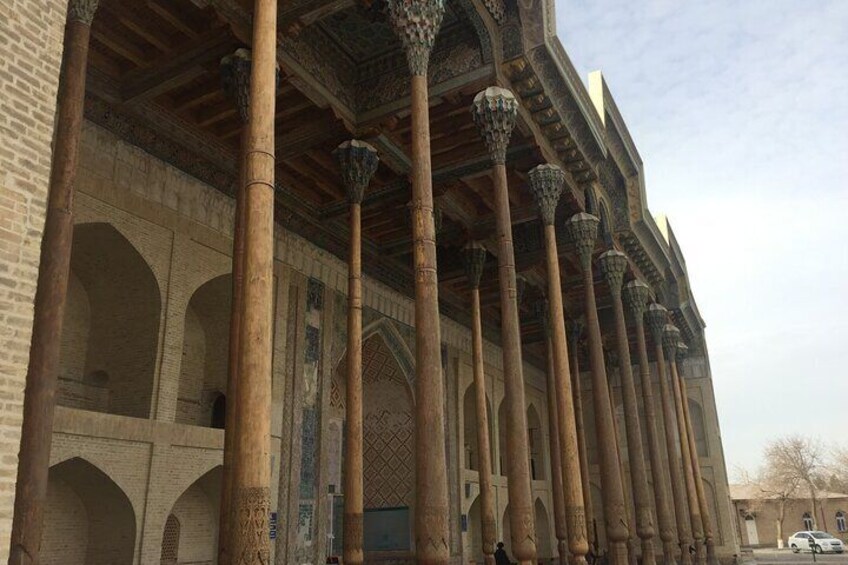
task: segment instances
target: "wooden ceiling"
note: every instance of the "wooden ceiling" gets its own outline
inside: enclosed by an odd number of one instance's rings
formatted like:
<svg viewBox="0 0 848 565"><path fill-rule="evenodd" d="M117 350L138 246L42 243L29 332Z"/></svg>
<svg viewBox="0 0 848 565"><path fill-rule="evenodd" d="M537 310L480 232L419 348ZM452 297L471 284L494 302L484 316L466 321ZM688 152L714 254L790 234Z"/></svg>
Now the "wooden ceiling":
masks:
<svg viewBox="0 0 848 565"><path fill-rule="evenodd" d="M196 176L215 168L220 178L231 178L216 187L231 194L242 125L234 101L223 93L219 67L221 58L245 46L233 33L231 24L211 7L199 8L193 0L102 0L93 26L89 60L88 97L132 125L114 129L143 148ZM279 188L276 221L345 259L347 248L347 201L331 151L354 134L383 148L388 147L401 158L383 159L363 202L363 265L365 273L410 296L412 289L411 233L407 205L411 197L404 164L411 156L411 119L405 107L366 131L354 131L328 107L319 106L297 86L303 82L282 67L276 102L276 174ZM462 269L461 247L471 238L487 241L496 253L494 207L488 155L469 114L473 95L495 79L491 77L460 85L430 101L431 144L435 198L442 219L439 240L440 297L444 313L467 325L469 288ZM526 172L543 160L529 129L517 127L513 136L508 164L511 205L516 234L517 266L534 286L545 287L544 256L536 244L518 241L540 239L541 229L532 198L526 186ZM496 260L490 256L481 289L484 329L492 340L499 336L500 312ZM532 305L540 290L529 290L521 311L526 357L544 367L544 339ZM568 244L560 248L563 268L563 286L568 309L582 312L582 285ZM581 208L569 190L558 210L559 224ZM604 284L598 284L600 305L610 302ZM341 2L337 6L349 10L366 10L358 4ZM108 123L92 113L87 117L103 125ZM163 138L169 151L161 150Z"/></svg>

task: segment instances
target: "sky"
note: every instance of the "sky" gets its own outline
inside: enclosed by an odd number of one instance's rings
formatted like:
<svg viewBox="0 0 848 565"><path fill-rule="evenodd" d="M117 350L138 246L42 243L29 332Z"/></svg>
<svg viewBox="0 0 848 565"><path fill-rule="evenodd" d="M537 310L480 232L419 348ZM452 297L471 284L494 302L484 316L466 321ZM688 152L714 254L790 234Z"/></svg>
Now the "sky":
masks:
<svg viewBox="0 0 848 565"><path fill-rule="evenodd" d="M848 403L848 0L556 0L557 33L585 83L588 72L601 69L644 162L649 207L654 215L666 213L685 256L693 292L704 320L726 460L731 481L740 466L752 471L761 465L763 446L771 439L794 433L821 438L827 446L848 445L846 422Z"/></svg>

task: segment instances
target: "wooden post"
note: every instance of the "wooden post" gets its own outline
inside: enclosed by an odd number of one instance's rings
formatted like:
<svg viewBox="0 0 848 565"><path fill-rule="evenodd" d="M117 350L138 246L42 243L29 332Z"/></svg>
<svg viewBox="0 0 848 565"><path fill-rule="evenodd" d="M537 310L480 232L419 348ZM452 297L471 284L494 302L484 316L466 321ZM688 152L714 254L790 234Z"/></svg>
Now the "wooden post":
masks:
<svg viewBox="0 0 848 565"><path fill-rule="evenodd" d="M477 242L470 242L464 249L465 268L471 289L472 311L472 359L476 409L476 419L478 450L478 468L480 488L482 547L485 565L494 565L494 555L497 532L492 483L492 476L488 413L483 356L483 343L479 286L487 254L485 248Z"/></svg>
<svg viewBox="0 0 848 565"><path fill-rule="evenodd" d="M362 315L361 246L361 204L365 190L378 166L377 151L367 143L357 140L350 140L342 143L334 152L340 167L343 183L347 191L350 205L350 237L347 334L347 359L345 436L344 481L344 509L343 560L346 565L362 565L364 561L363 542L363 418L362 395Z"/></svg>
<svg viewBox="0 0 848 565"><path fill-rule="evenodd" d="M652 388L653 388L647 351L644 326L644 316L650 291L646 284L637 279L626 284L623 293L624 299L630 310L635 323L640 374L648 446L659 530L659 535L663 548L662 565L675 565L674 551L674 526L669 503L669 488L663 466L659 433Z"/></svg>
<svg viewBox="0 0 848 565"><path fill-rule="evenodd" d="M544 164L536 167L528 173L529 186L538 207L544 228L548 285L548 307L549 351L553 351L553 379L548 393L555 399L559 441L560 478L562 485L569 547L575 564L584 564L589 550L579 454L579 450L569 364L568 345L565 328L559 259L554 223L556 208L564 186L565 174L557 165Z"/></svg>
<svg viewBox="0 0 848 565"><path fill-rule="evenodd" d="M649 306L646 317L653 338L660 391L660 399L663 412L664 431L666 443L667 458L675 516L677 527L677 535L681 553L680 560L681 565L691 565L692 561L689 550L692 540L689 520L687 518L687 495L681 468L675 434L676 418L674 403L668 385L666 374L666 367L662 340L664 328L668 318L667 310L661 305L654 303Z"/></svg>
<svg viewBox="0 0 848 565"><path fill-rule="evenodd" d="M611 404L595 297L592 264L592 255L596 241L599 221L597 217L584 213L578 213L566 222L566 228L577 249L584 280L585 306L589 345L589 358L592 377L596 427L597 432L605 522L609 547L609 556L611 565L628 565L627 541L629 534L628 518L625 506L623 486L620 470L612 409Z"/></svg>
<svg viewBox="0 0 848 565"><path fill-rule="evenodd" d="M237 422L236 413L236 403L239 367L244 269L245 199L245 157L247 138L247 123L249 116L250 52L246 49L239 49L234 53L222 59L220 67L224 92L235 101L242 123L235 204L232 265L232 291L228 354L228 365L222 483L220 500L218 546L219 565L231 565L230 526L232 516L232 494L235 459L234 448Z"/></svg>
<svg viewBox="0 0 848 565"><path fill-rule="evenodd" d="M702 477L700 462L688 402L688 394L685 379L683 375L683 367L682 362L688 351L688 347L683 343L679 341L676 356L677 361L676 365L678 374L688 439L689 443L697 495L702 517L706 554L707 565L718 565L717 555L716 557L712 525L711 512L707 502L706 494Z"/></svg>
<svg viewBox="0 0 848 565"><path fill-rule="evenodd" d="M696 565L703 565L705 560L703 541L703 527L694 476L692 461L692 456L688 439L683 404L684 400L681 394L676 364L676 356L680 339L680 330L672 324L666 324L663 335L663 345L666 358L670 368L669 375L671 381L677 421L678 437L680 444L689 514L694 541Z"/></svg>
<svg viewBox="0 0 848 565"><path fill-rule="evenodd" d="M503 361L505 384L506 418L505 426L506 430L507 468L510 530L514 556L521 565L535 564L536 556L535 516L530 484L530 473L520 332L518 313L518 296L505 161L507 148L517 114L518 103L511 91L497 87L490 87L476 95L472 107L472 116L488 148L493 165L495 211L497 228Z"/></svg>
<svg viewBox="0 0 848 565"><path fill-rule="evenodd" d="M590 550L596 555L598 550L597 543L597 530L594 516L593 503L591 495L591 487L583 408L583 399L579 360L580 338L585 329L585 321L582 317L570 319L568 331L570 344L569 349L571 356L571 378L578 446L579 464L584 503Z"/></svg>
<svg viewBox="0 0 848 565"><path fill-rule="evenodd" d="M600 266L611 292L621 385L622 398L624 409L627 444L633 500L635 509L636 533L641 541L641 564L646 565L656 565L653 546L654 528L647 478L637 396L631 366L631 358L622 298L623 278L628 266L627 255L616 250L609 250L600 256Z"/></svg>
<svg viewBox="0 0 848 565"><path fill-rule="evenodd" d="M444 417L444 386L442 372L434 207L432 188L427 73L430 53L444 14L444 0L388 0L389 20L405 48L411 76L412 160L411 178L413 194L412 207L412 222L415 274L416 374L416 472L415 545L418 563L422 565L446 565L449 560L448 501Z"/></svg>
<svg viewBox="0 0 848 565"><path fill-rule="evenodd" d="M36 292L29 363L26 379L19 457L9 558L9 564L20 565L38 564L39 560L47 486L59 365L61 334L67 295L73 232L73 206L84 105L87 57L91 26L98 4L98 0L71 0L69 4L57 103L56 132Z"/></svg>
<svg viewBox="0 0 848 565"><path fill-rule="evenodd" d="M239 364L240 371L236 397L235 466L232 485L231 562L240 565L261 565L270 561L269 513L270 509L270 441L273 317L274 205L274 123L277 74L276 53L277 0L256 0L254 5L252 59L250 82L250 102L244 165L245 204L244 275Z"/></svg>

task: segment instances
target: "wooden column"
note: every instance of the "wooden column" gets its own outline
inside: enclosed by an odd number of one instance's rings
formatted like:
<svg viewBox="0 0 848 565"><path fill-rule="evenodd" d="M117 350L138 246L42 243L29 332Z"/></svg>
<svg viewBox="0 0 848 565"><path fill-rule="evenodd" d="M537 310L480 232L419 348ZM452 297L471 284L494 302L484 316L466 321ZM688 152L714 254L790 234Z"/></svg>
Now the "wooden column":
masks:
<svg viewBox="0 0 848 565"><path fill-rule="evenodd" d="M237 421L236 414L236 403L239 367L244 269L245 199L245 157L247 134L247 122L249 118L249 90L251 66L249 49L240 49L221 60L220 69L225 94L235 100L242 123L236 192L233 237L231 304L228 352L228 364L222 481L219 512L218 559L220 565L231 564L230 527L232 516L232 492L235 461L234 449Z"/></svg>
<svg viewBox="0 0 848 565"><path fill-rule="evenodd" d="M571 356L571 378L574 410L577 435L581 482L583 494L587 528L591 551L596 555L598 550L597 543L597 526L594 515L588 457L583 409L582 392L579 363L579 348L580 338L585 328L585 319L581 316L580 318L572 319L568 322L569 344L569 349Z"/></svg>
<svg viewBox="0 0 848 565"><path fill-rule="evenodd" d="M518 102L510 91L497 87L490 87L476 95L472 108L472 116L487 145L493 164L494 193L498 246L503 364L505 382L507 471L509 485L510 529L514 556L521 565L530 565L536 561L536 540L533 499L531 495L529 457L519 320L518 313L516 275L505 161L507 148L517 113Z"/></svg>
<svg viewBox="0 0 848 565"><path fill-rule="evenodd" d="M667 310L661 305L654 303L649 306L646 316L646 320L651 331L654 345L660 392L660 400L662 408L667 458L678 541L681 553L680 558L681 565L691 565L692 561L689 549L692 542L690 526L687 511L687 496L675 434L676 424L676 416L673 399L667 382L665 360L662 341L663 331L668 318Z"/></svg>
<svg viewBox="0 0 848 565"><path fill-rule="evenodd" d="M684 376L682 363L688 351L688 347L683 343L679 341L676 356L676 366L678 374L688 439L689 443L697 495L702 517L706 554L707 565L717 565L718 561L715 552L714 537L712 527L711 511L708 505L701 471L700 460L697 448L688 402L688 393Z"/></svg>
<svg viewBox="0 0 848 565"><path fill-rule="evenodd" d="M486 388L483 355L483 342L479 286L487 255L486 249L480 244L472 241L464 248L464 258L466 274L471 288L472 314L472 359L475 396L478 455L478 469L480 489L482 548L485 565L494 565L494 554L497 535L496 519L494 508L494 493L492 485L492 468L489 430L488 405L486 401Z"/></svg>
<svg viewBox="0 0 848 565"><path fill-rule="evenodd" d="M662 565L675 565L674 551L674 526L669 501L669 487L663 467L661 447L656 412L653 395L653 387L647 351L644 326L644 315L650 291L646 284L637 279L626 284L623 293L624 299L631 312L635 324L642 394L648 445L655 502L660 539L663 547Z"/></svg>
<svg viewBox="0 0 848 565"><path fill-rule="evenodd" d="M256 0L254 5L252 59L250 82L250 107L244 156L245 216L246 222L244 238L244 273L239 365L239 379L236 398L235 465L232 485L231 562L241 565L261 565L270 561L269 515L270 509L270 441L273 315L274 203L274 125L277 72L276 53L277 0Z"/></svg>
<svg viewBox="0 0 848 565"><path fill-rule="evenodd" d="M349 275L348 280L347 357L345 437L345 451L343 475L344 512L343 557L345 565L360 565L364 562L363 541L363 423L362 390L362 322L361 239L361 204L365 190L377 168L379 160L375 148L357 139L342 143L334 152L338 162L350 205L350 242L348 262Z"/></svg>
<svg viewBox="0 0 848 565"><path fill-rule="evenodd" d="M684 400L681 393L675 360L680 339L680 330L672 324L667 324L664 329L663 336L663 347L669 367L669 377L671 381L677 421L678 439L680 443L681 455L691 527L694 540L695 556L695 565L703 565L705 558L703 539L703 527L694 476L691 453L687 435L683 404Z"/></svg>
<svg viewBox="0 0 848 565"><path fill-rule="evenodd" d="M87 57L91 26L98 4L98 0L71 0L68 7L63 56L57 101L56 130L35 300L29 363L26 379L21 436L9 560L9 564L38 564L47 487L55 401L58 379L61 334L66 302L73 234L73 206L84 105Z"/></svg>
<svg viewBox="0 0 848 565"><path fill-rule="evenodd" d="M610 402L610 396L595 297L592 264L592 256L597 236L599 219L589 214L578 213L566 222L566 228L577 249L583 276L590 365L592 377L594 403L606 531L609 545L609 556L611 565L628 565L627 541L629 534L628 522L618 456L614 425L614 418Z"/></svg>
<svg viewBox="0 0 848 565"><path fill-rule="evenodd" d="M427 71L430 53L444 14L444 0L388 0L389 20L405 48L411 76L412 161L411 180L413 193L412 206L412 222L415 281L416 369L416 472L415 545L418 563L424 565L447 565L449 558L449 524L444 415L444 387L442 371L435 228L430 147Z"/></svg>
<svg viewBox="0 0 848 565"><path fill-rule="evenodd" d="M635 509L636 533L641 541L641 561L643 565L656 565L653 546L654 526L648 487L637 396L632 372L630 351L622 298L623 278L628 266L627 255L616 250L610 250L600 256L600 266L611 292L622 395L633 501Z"/></svg>
<svg viewBox="0 0 848 565"><path fill-rule="evenodd" d="M562 465L559 478L562 482L569 549L576 564L585 563L585 557L589 549L586 528L586 518L576 425L570 374L568 347L564 318L560 268L554 223L556 208L564 186L565 175L557 165L542 164L532 169L528 174L529 186L538 207L544 229L548 283L548 306L549 351L553 350L553 386L549 388L549 396L555 397L560 452L558 456Z"/></svg>

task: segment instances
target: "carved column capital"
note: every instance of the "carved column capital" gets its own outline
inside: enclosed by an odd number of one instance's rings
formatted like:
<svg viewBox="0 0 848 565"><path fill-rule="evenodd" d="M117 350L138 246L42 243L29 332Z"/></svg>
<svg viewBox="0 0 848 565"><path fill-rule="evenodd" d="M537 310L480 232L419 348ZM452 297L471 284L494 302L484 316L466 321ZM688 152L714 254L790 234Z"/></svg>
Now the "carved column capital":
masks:
<svg viewBox="0 0 848 565"><path fill-rule="evenodd" d="M79 22L89 26L92 24L96 12L99 4L99 0L70 0L68 6L67 20Z"/></svg>
<svg viewBox="0 0 848 565"><path fill-rule="evenodd" d="M601 270L613 295L617 295L621 293L623 278L627 268L628 264L627 256L623 253L614 249L602 253L599 260Z"/></svg>
<svg viewBox="0 0 848 565"><path fill-rule="evenodd" d="M668 312L666 308L660 304L656 303L652 303L648 307L646 315L646 321L650 329L655 343L661 343L664 328L668 320Z"/></svg>
<svg viewBox="0 0 848 565"><path fill-rule="evenodd" d="M240 48L233 53L222 58L220 62L220 71L223 90L227 96L235 100L242 123L247 123L249 115L250 81L252 61L251 51L246 48Z"/></svg>
<svg viewBox="0 0 848 565"><path fill-rule="evenodd" d="M682 376L683 368L683 362L688 355L689 347L682 341L678 341L675 353L678 366L678 371Z"/></svg>
<svg viewBox="0 0 848 565"><path fill-rule="evenodd" d="M663 347L666 357L669 361L674 360L677 352L678 343L680 342L680 330L674 325L669 323L663 328L662 341Z"/></svg>
<svg viewBox="0 0 848 565"><path fill-rule="evenodd" d="M650 294L650 289L647 284L637 279L634 279L625 285L623 291L623 299L637 321L642 320L647 308L647 304Z"/></svg>
<svg viewBox="0 0 848 565"><path fill-rule="evenodd" d="M585 318L581 316L577 318L571 318L566 321L566 326L569 342L569 347L576 351L581 337L585 329Z"/></svg>
<svg viewBox="0 0 848 565"><path fill-rule="evenodd" d="M529 284L526 278L519 274L516 277L516 302L519 308L520 308L523 302L524 296L525 298L527 288Z"/></svg>
<svg viewBox="0 0 848 565"><path fill-rule="evenodd" d="M565 174L559 166L551 164L544 164L534 167L529 173L529 186L539 210L544 225L553 225L557 206L562 193L565 180Z"/></svg>
<svg viewBox="0 0 848 565"><path fill-rule="evenodd" d="M445 7L445 0L388 0L389 21L403 45L407 56L410 72L414 76L426 76L431 51L443 18Z"/></svg>
<svg viewBox="0 0 848 565"><path fill-rule="evenodd" d="M379 161L377 150L366 142L354 139L343 142L333 151L339 166L343 182L348 194L349 202L358 204L362 202L364 192L377 168Z"/></svg>
<svg viewBox="0 0 848 565"><path fill-rule="evenodd" d="M464 267L469 283L473 289L479 288L480 281L484 268L485 263L487 256L487 251L483 245L476 241L470 241L463 249Z"/></svg>
<svg viewBox="0 0 848 565"><path fill-rule="evenodd" d="M582 212L572 216L565 224L565 228L568 235L576 247L580 260L581 266L584 271L591 268L591 259L598 233L599 221L597 217L587 213Z"/></svg>
<svg viewBox="0 0 848 565"><path fill-rule="evenodd" d="M506 152L515 123L517 114L518 103L512 92L503 88L492 86L480 92L476 95L472 104L472 117L487 145L491 158L495 164L504 164L506 159Z"/></svg>

